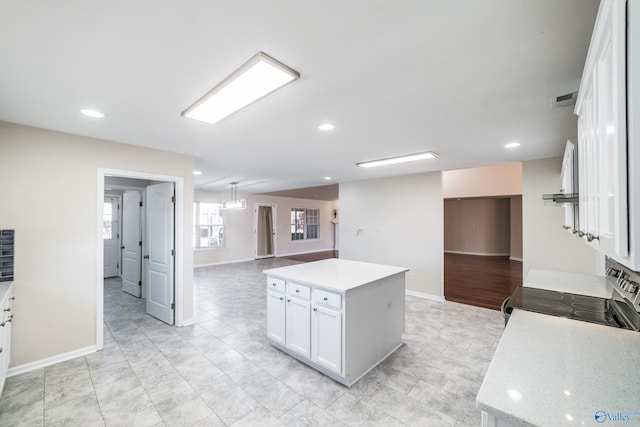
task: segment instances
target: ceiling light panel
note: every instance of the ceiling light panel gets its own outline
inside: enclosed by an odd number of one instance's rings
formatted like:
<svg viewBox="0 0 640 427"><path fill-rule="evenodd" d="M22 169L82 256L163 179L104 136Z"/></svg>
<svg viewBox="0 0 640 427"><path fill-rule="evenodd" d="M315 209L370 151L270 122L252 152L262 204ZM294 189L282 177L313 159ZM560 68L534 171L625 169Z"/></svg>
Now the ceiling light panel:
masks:
<svg viewBox="0 0 640 427"><path fill-rule="evenodd" d="M365 168L382 166L403 163L421 160L432 159L439 157L436 153L429 151L427 152L417 153L413 154L394 157L376 160L357 163L356 165Z"/></svg>
<svg viewBox="0 0 640 427"><path fill-rule="evenodd" d="M300 78L299 73L262 52L260 52L252 58L183 112L182 116L212 124L247 106L278 89Z"/></svg>
<svg viewBox="0 0 640 427"><path fill-rule="evenodd" d="M104 114L96 110L90 109L83 109L79 111L83 114L83 115L94 118L103 118L104 116Z"/></svg>

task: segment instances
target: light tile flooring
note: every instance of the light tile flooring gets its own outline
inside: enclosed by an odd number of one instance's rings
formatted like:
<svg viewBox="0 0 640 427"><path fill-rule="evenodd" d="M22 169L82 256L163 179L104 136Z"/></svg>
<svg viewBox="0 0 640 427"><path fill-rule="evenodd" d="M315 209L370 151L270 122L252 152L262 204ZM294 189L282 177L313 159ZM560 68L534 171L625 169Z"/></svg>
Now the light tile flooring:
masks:
<svg viewBox="0 0 640 427"><path fill-rule="evenodd" d="M480 426L480 414L475 407L475 396L503 329L503 321L499 312L450 302L442 303L407 296L405 345L351 388L344 387L270 346L265 337L266 302L263 269L297 263L291 260L270 259L195 269L196 324L182 329L168 326L145 314L143 301L123 293L117 280L105 280L105 345L102 351L28 373L8 378L0 404L0 426L7 426L320 426L364 425L397 426Z"/></svg>

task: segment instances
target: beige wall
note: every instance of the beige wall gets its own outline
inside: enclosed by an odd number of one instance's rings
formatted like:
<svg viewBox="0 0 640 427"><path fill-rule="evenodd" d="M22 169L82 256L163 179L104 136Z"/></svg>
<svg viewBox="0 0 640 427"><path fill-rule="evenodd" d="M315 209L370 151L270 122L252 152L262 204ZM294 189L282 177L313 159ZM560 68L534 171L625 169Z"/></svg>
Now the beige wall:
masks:
<svg viewBox="0 0 640 427"><path fill-rule="evenodd" d="M193 254L190 237L193 193L193 159L188 156L5 123L0 123L0 228L16 229L15 287L15 320L13 328L12 367L18 366L88 349L96 345L98 250L97 220L98 210L98 168L125 170L184 178L185 201L183 234L187 237L181 250L177 248L183 262L183 285L184 319L193 318L193 296L192 292Z"/></svg>
<svg viewBox="0 0 640 427"><path fill-rule="evenodd" d="M407 290L442 299L443 295L443 209L441 176L439 172L380 179L340 183L340 258L407 267L411 270L407 275Z"/></svg>
<svg viewBox="0 0 640 427"><path fill-rule="evenodd" d="M523 277L525 277L530 269L545 269L592 274L600 274L603 261L603 256L580 240L563 229L564 213L563 208L545 205L542 199L542 194L557 191L560 184L561 157L523 162Z"/></svg>
<svg viewBox="0 0 640 427"><path fill-rule="evenodd" d="M522 194L522 166L520 162L492 166L446 171L442 171L443 194L444 198L485 197L490 196L506 196Z"/></svg>
<svg viewBox="0 0 640 427"><path fill-rule="evenodd" d="M446 252L460 253L476 255L510 255L510 198L467 198L465 199L448 199L444 201L444 248Z"/></svg>
<svg viewBox="0 0 640 427"><path fill-rule="evenodd" d="M331 222L333 209L338 203L327 201L247 194L238 193L238 198L247 198L247 210L229 211L224 213L226 244L225 249L200 250L194 251L194 266L201 266L254 259L254 209L257 204L268 204L276 206L276 238L275 255L279 256L302 253L332 250L334 243L334 226ZM300 241L291 241L290 232L290 212L293 207L316 209L320 209L320 236L318 240ZM197 190L195 194L195 200L205 202L219 202L229 198L229 193L225 193Z"/></svg>

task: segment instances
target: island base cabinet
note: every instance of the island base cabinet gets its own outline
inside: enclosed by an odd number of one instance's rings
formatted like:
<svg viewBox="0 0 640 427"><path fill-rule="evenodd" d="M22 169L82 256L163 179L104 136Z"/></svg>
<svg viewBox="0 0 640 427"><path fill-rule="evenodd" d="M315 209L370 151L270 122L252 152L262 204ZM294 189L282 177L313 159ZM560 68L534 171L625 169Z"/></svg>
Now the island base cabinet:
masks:
<svg viewBox="0 0 640 427"><path fill-rule="evenodd" d="M482 413L481 426L484 427L517 427L517 425L508 421L483 411Z"/></svg>
<svg viewBox="0 0 640 427"><path fill-rule="evenodd" d="M340 375L342 372L342 312L320 306L314 306L312 316L312 361Z"/></svg>
<svg viewBox="0 0 640 427"><path fill-rule="evenodd" d="M285 313L286 307L284 294L276 291L268 290L267 293L267 335L270 340L285 345L285 333L286 329L285 318Z"/></svg>
<svg viewBox="0 0 640 427"><path fill-rule="evenodd" d="M311 357L310 351L311 343L311 326L310 301L292 297L287 294L286 315L286 346L291 350L307 358Z"/></svg>

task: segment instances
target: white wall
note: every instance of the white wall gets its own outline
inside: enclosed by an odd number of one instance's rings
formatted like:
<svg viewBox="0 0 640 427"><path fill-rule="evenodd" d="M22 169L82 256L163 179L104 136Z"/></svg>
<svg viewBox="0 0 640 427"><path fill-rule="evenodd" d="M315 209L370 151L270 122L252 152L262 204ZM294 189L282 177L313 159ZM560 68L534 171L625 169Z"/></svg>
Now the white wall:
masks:
<svg viewBox="0 0 640 427"><path fill-rule="evenodd" d="M193 318L193 255L191 237L193 189L193 157L0 122L0 228L16 229L15 287L15 319L13 326L12 367L18 366L90 348L96 345L97 287L97 262L98 168L107 168L183 177L185 193L184 227L185 243L177 255L183 259L184 319Z"/></svg>
<svg viewBox="0 0 640 427"><path fill-rule="evenodd" d="M523 162L523 277L525 277L530 269L545 269L592 274L601 274L604 257L579 239L562 229L564 218L564 210L559 207L545 205L542 199L542 194L556 192L560 185L561 158L552 158L539 160Z"/></svg>
<svg viewBox="0 0 640 427"><path fill-rule="evenodd" d="M410 268L406 284L408 290L442 299L443 294L443 203L440 171L436 172L380 179L340 183L340 258L406 267Z"/></svg>
<svg viewBox="0 0 640 427"><path fill-rule="evenodd" d="M194 250L194 263L196 267L201 266L254 259L254 211L256 204L269 204L276 205L276 236L275 255L278 256L332 250L334 243L334 226L331 222L335 202L316 200L291 198L239 193L238 198L247 198L247 210L228 211L224 212L226 247L222 249ZM291 241L290 232L290 212L293 207L316 209L320 209L319 239L306 241ZM216 192L197 190L195 194L195 200L205 202L220 202L231 195L227 192Z"/></svg>

